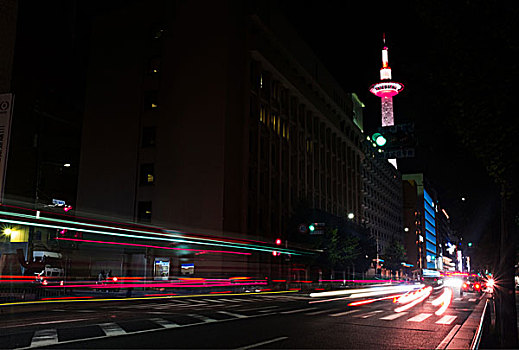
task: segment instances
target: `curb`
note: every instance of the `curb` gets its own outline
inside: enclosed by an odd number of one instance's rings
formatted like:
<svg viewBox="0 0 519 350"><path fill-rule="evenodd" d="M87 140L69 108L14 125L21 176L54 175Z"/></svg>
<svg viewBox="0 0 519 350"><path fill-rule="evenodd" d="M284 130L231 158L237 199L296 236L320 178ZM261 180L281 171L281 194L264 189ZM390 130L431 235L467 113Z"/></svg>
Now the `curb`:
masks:
<svg viewBox="0 0 519 350"><path fill-rule="evenodd" d="M456 331L449 333L436 349L472 349L472 345L478 333L481 323L482 317L488 297L486 295L481 298L475 308L460 327L458 327Z"/></svg>

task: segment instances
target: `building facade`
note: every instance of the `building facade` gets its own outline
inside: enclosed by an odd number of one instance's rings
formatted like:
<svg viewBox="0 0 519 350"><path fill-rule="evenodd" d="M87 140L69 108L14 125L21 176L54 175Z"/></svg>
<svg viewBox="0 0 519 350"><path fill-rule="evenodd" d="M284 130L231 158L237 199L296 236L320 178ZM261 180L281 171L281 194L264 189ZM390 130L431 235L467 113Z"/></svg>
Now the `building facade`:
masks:
<svg viewBox="0 0 519 350"><path fill-rule="evenodd" d="M437 232L438 226L438 212L437 195L433 188L424 178L423 173L417 174L402 174L403 184L404 227L407 228L405 243L409 263L420 269L442 269L442 263L438 248L438 244L439 240Z"/></svg>
<svg viewBox="0 0 519 350"><path fill-rule="evenodd" d="M286 233L290 216L300 203L341 217L353 213L354 221L360 223L363 213L361 168L363 159L361 121L352 106L352 94L345 93L275 8L244 2L206 2L204 11L199 11L199 3L158 1L136 1L98 17L94 23L82 139L77 202L78 213L105 215L161 226L220 235L243 235L269 242ZM218 268L232 268L222 261Z"/></svg>

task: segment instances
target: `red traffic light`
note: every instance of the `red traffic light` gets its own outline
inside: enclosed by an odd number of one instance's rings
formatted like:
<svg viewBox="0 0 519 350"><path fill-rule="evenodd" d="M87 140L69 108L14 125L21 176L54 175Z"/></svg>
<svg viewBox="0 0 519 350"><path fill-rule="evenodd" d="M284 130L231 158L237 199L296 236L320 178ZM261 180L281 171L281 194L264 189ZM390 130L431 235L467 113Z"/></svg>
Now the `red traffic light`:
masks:
<svg viewBox="0 0 519 350"><path fill-rule="evenodd" d="M277 244L275 245L281 245L282 242L280 238L276 239L275 243Z"/></svg>

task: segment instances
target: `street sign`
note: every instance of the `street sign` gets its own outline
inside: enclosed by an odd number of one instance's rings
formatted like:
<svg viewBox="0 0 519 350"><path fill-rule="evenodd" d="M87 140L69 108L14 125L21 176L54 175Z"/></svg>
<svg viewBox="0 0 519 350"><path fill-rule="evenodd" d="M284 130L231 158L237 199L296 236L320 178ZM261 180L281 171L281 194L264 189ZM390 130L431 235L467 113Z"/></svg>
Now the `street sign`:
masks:
<svg viewBox="0 0 519 350"><path fill-rule="evenodd" d="M52 204L59 206L63 206L67 203L63 200L55 199L52 199Z"/></svg>
<svg viewBox="0 0 519 350"><path fill-rule="evenodd" d="M379 158L385 159L406 158L411 158L415 156L415 149L413 148L400 148L402 149L386 150L381 151L383 152L378 152L376 153Z"/></svg>

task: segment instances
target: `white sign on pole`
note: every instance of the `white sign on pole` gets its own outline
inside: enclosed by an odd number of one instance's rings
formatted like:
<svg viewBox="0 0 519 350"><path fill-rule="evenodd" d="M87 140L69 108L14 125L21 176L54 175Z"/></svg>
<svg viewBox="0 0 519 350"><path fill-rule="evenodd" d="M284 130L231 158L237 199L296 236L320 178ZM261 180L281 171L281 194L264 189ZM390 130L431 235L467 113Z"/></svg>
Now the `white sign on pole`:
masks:
<svg viewBox="0 0 519 350"><path fill-rule="evenodd" d="M0 202L3 202L5 182L5 178L7 163L8 149L9 145L10 129L13 107L14 97L12 93L7 93L5 94L0 94Z"/></svg>

